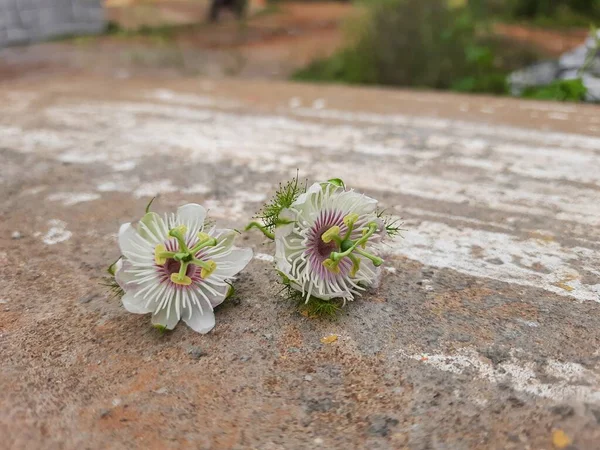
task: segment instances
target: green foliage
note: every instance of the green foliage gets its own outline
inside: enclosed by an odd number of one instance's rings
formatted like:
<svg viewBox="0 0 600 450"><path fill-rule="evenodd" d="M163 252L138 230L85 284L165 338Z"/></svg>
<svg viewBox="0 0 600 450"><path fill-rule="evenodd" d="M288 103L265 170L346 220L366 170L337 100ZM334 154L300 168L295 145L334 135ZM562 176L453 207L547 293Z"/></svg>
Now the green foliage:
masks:
<svg viewBox="0 0 600 450"><path fill-rule="evenodd" d="M580 78L570 80L558 80L546 86L528 89L523 93L523 97L540 100L568 101L577 102L584 100L587 92L587 90Z"/></svg>
<svg viewBox="0 0 600 450"><path fill-rule="evenodd" d="M377 217L383 220L385 229L388 236L392 238L400 235L401 231L405 231L401 227L403 224L399 218L395 216L385 214L385 210L377 211Z"/></svg>
<svg viewBox="0 0 600 450"><path fill-rule="evenodd" d="M116 281L115 277L111 275L103 278L100 284L105 287L109 290L110 298L118 298L118 299L122 298L125 293L121 287Z"/></svg>
<svg viewBox="0 0 600 450"><path fill-rule="evenodd" d="M474 10L506 20L526 21L540 26L559 27L588 26L591 22L600 20L600 0L469 0L469 6Z"/></svg>
<svg viewBox="0 0 600 450"><path fill-rule="evenodd" d="M298 173L295 178L285 184L280 183L278 189L272 198L255 217L263 221L264 227L267 231L272 233L277 225L281 224L279 216L283 210L290 207L293 203L302 193L306 192L306 182L300 184Z"/></svg>
<svg viewBox="0 0 600 450"><path fill-rule="evenodd" d="M323 318L334 319L338 314L340 312L343 305L343 300L336 299L328 300L324 300L311 296L307 299L301 292L293 288L291 285L290 279L282 272L278 272L281 278L281 284L283 284L286 298L295 303L297 310L303 315L310 318Z"/></svg>
<svg viewBox="0 0 600 450"><path fill-rule="evenodd" d="M478 20L474 10L461 5L467 2L449 2L445 0L362 0L366 10L362 18L351 23L348 46L328 59L317 61L296 73L293 78L299 80L423 87L439 89L452 89L464 92L488 92L502 94L507 92L506 77L511 71L537 60L537 55L530 51L518 48L490 35L484 22Z"/></svg>

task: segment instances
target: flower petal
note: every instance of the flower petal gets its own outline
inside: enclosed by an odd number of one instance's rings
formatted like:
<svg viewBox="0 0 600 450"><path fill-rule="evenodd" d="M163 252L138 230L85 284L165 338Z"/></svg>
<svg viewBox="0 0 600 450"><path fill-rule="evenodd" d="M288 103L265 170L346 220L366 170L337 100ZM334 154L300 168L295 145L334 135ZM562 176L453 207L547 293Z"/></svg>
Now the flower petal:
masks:
<svg viewBox="0 0 600 450"><path fill-rule="evenodd" d="M289 235L293 230L295 225L296 215L294 212L287 208L283 209L279 215L279 219L283 221L289 221L290 223L280 225L276 226L274 231L276 239L285 237Z"/></svg>
<svg viewBox="0 0 600 450"><path fill-rule="evenodd" d="M190 310L184 311L182 319L188 326L198 333L205 334L212 330L215 325L215 318L213 310L207 306L204 307L202 313L196 304L191 306L191 317L190 315Z"/></svg>
<svg viewBox="0 0 600 450"><path fill-rule="evenodd" d="M139 286L135 282L135 275L128 272L133 266L125 257L120 258L115 265L115 279L116 281L122 289L128 291L134 289Z"/></svg>
<svg viewBox="0 0 600 450"><path fill-rule="evenodd" d="M169 330L174 329L180 319L177 316L174 304L176 302L172 302L170 307L163 308L153 314L152 319L152 324L156 326L157 325L164 327Z"/></svg>
<svg viewBox="0 0 600 450"><path fill-rule="evenodd" d="M146 250L150 252L149 254L152 258L152 247L150 243L139 236L137 232L131 224L132 223L126 223L121 226L119 231L118 240L119 246L123 255L130 259L138 261L144 261L148 255L146 255Z"/></svg>
<svg viewBox="0 0 600 450"><path fill-rule="evenodd" d="M167 226L164 223L163 219L157 214L153 212L147 212L138 225L138 231L141 237L149 241L154 245L164 242L169 239Z"/></svg>
<svg viewBox="0 0 600 450"><path fill-rule="evenodd" d="M238 249L240 248L234 248L229 255L215 259L217 266L216 273L226 278L232 277L244 269L253 257L253 250L249 248Z"/></svg>
<svg viewBox="0 0 600 450"><path fill-rule="evenodd" d="M137 297L134 296L134 292L126 292L122 298L122 303L126 310L132 313L139 314L144 314L149 313L153 311L152 309L145 306L146 302L143 296Z"/></svg>
<svg viewBox="0 0 600 450"><path fill-rule="evenodd" d="M206 216L206 210L202 205L191 203L178 207L177 214L180 224L186 225L188 229L188 236L194 235L203 227Z"/></svg>

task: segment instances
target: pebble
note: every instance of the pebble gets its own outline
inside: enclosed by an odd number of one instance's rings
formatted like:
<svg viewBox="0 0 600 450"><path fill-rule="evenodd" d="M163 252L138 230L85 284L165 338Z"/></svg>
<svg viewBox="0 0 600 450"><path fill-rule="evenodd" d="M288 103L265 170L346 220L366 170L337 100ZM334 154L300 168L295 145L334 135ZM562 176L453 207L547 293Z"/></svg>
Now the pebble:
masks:
<svg viewBox="0 0 600 450"><path fill-rule="evenodd" d="M391 417L380 415L376 415L370 418L370 425L368 429L369 433L375 435L385 437L389 435L392 428L400 422L396 419Z"/></svg>
<svg viewBox="0 0 600 450"><path fill-rule="evenodd" d="M313 442L314 442L315 445L321 445L325 442L324 441L322 438L316 437L318 438L315 438Z"/></svg>
<svg viewBox="0 0 600 450"><path fill-rule="evenodd" d="M22 234L18 231L14 231L11 235L11 237L13 240L17 240L22 238Z"/></svg>
<svg viewBox="0 0 600 450"><path fill-rule="evenodd" d="M91 293L79 299L79 302L82 303L88 303L94 299L97 295L98 294L92 293Z"/></svg>
<svg viewBox="0 0 600 450"><path fill-rule="evenodd" d="M204 356L206 356L206 354L200 347L192 346L193 347L189 347L187 353L189 354L192 359L196 359L197 360Z"/></svg>
<svg viewBox="0 0 600 450"><path fill-rule="evenodd" d="M246 362L250 360L251 358L251 356L245 355L243 356L241 356L240 359L241 362Z"/></svg>
<svg viewBox="0 0 600 450"><path fill-rule="evenodd" d="M309 382L313 380L313 377L310 375L306 375L304 378L304 380Z"/></svg>

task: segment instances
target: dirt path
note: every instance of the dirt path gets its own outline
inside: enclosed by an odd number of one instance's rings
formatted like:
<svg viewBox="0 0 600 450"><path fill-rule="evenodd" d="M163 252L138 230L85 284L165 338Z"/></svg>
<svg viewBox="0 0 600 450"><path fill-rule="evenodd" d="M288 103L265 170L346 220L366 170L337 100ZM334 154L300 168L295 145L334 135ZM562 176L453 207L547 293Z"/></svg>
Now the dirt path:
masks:
<svg viewBox="0 0 600 450"><path fill-rule="evenodd" d="M316 58L328 56L342 44L341 22L353 11L348 4L334 2L330 3L304 4L284 3L269 11L252 17L243 23L226 18L217 24L204 24L204 7L191 5L188 1L180 6L180 13L188 12L195 24L179 23L178 27L165 26L140 34L121 32L113 35L82 38L0 50L0 79L44 76L50 73L90 73L119 78L125 78L139 75L165 77L198 75L218 77L227 76L238 76L246 78L286 78L294 71ZM113 19L120 15L112 12Z"/></svg>

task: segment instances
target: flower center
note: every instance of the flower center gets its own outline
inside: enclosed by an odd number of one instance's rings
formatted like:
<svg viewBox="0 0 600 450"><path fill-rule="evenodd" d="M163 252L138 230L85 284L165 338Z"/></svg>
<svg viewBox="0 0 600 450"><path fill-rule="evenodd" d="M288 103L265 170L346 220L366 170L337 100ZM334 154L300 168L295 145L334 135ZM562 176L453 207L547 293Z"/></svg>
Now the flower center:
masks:
<svg viewBox="0 0 600 450"><path fill-rule="evenodd" d="M216 269L217 265L213 260L206 261L197 258L199 251L206 247L213 247L217 245L216 239L201 231L197 235L199 241L190 249L186 243L185 236L187 229L184 224L169 230L169 235L177 240L178 244L178 251L168 251L166 245L160 244L155 247L154 257L156 265L162 266L170 280L176 284L186 286L192 284L193 278L197 271L196 266L201 268L200 276L204 279L211 275Z"/></svg>
<svg viewBox="0 0 600 450"><path fill-rule="evenodd" d="M163 267L165 271L169 277L173 274L178 274L180 270L181 266L181 262L171 258L168 258ZM191 278L196 274L196 266L192 265L188 265L186 269L185 275Z"/></svg>
<svg viewBox="0 0 600 450"><path fill-rule="evenodd" d="M317 243L317 252L322 258L322 260L327 259L332 252L339 249L338 244L334 241L330 241L329 243L325 243L322 238L322 237L326 230L318 237Z"/></svg>
<svg viewBox="0 0 600 450"><path fill-rule="evenodd" d="M333 245L326 259L322 260L322 265L329 271L335 274L340 273L340 263L344 258L348 258L352 263L352 269L350 274L353 278L360 269L361 260L357 255L364 257L372 261L375 266L379 266L383 263L382 259L365 251L364 249L370 237L377 231L378 225L376 222L369 222L366 226L362 228L362 235L359 239L353 240L351 238L355 225L359 220L359 215L352 213L343 217L343 223L347 229L345 234L341 236L341 230L339 226L333 226L325 231L321 236L321 240L324 245Z"/></svg>

